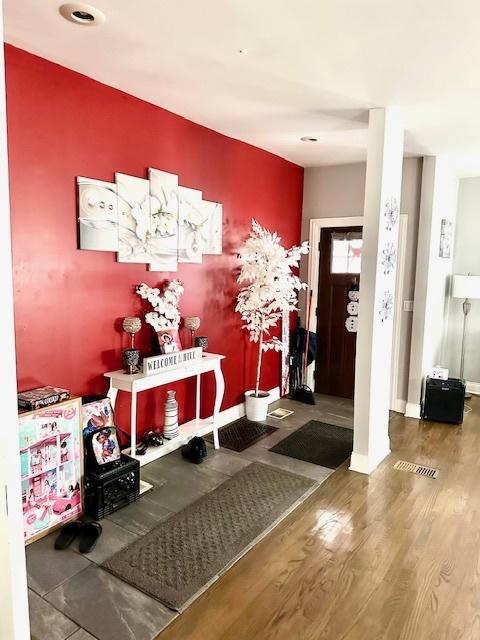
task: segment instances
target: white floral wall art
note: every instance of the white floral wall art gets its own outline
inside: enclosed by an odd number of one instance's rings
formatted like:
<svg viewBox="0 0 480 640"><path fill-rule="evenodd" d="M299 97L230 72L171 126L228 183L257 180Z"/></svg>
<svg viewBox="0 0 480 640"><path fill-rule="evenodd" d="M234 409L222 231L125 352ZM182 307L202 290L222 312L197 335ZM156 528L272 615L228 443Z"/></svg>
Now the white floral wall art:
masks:
<svg viewBox="0 0 480 640"><path fill-rule="evenodd" d="M118 224L116 184L83 177L77 177L78 192L79 230L80 248L88 250L111 251L118 251Z"/></svg>
<svg viewBox="0 0 480 640"><path fill-rule="evenodd" d="M394 301L392 293L388 290L384 291L384 292L379 304L379 313L381 322L384 322L390 318L392 314L394 305Z"/></svg>
<svg viewBox="0 0 480 640"><path fill-rule="evenodd" d="M391 242L387 242L382 250L381 262L383 269L385 275L389 275L391 271L395 268L396 262L396 250L394 244Z"/></svg>
<svg viewBox="0 0 480 640"><path fill-rule="evenodd" d="M236 311L241 315L244 329L248 331L251 342L258 343L257 369L254 395L258 398L263 351L272 350L281 351L283 347L282 341L270 334L271 329L276 326L285 311L289 312L297 309L298 291L307 287L292 270L298 268L301 255L309 253L308 241L286 250L280 243L281 238L275 233L269 231L252 219L252 228L249 237L239 251L239 257L241 268L238 282L243 285L237 297Z"/></svg>
<svg viewBox="0 0 480 640"><path fill-rule="evenodd" d="M439 257L444 258L451 258L452 240L452 222L447 219L441 219L441 233L440 238Z"/></svg>
<svg viewBox="0 0 480 640"><path fill-rule="evenodd" d="M395 226L399 218L400 212L398 201L394 197L390 197L385 201L384 209L385 227L387 231L391 231Z"/></svg>
<svg viewBox="0 0 480 640"><path fill-rule="evenodd" d="M152 235L156 240L155 244L159 259L150 264L149 271L176 271L178 266L178 176L155 169L149 169L150 195L150 210Z"/></svg>
<svg viewBox="0 0 480 640"><path fill-rule="evenodd" d="M205 245L204 233L207 220L207 216L202 207L202 192L197 190L181 186L179 189L179 230L178 263L201 263Z"/></svg>
<svg viewBox="0 0 480 640"><path fill-rule="evenodd" d="M150 211L150 186L148 180L124 174L117 173L116 177L118 201L118 218L119 222L118 235L119 239L118 262L149 263L153 261L152 255L154 251Z"/></svg>

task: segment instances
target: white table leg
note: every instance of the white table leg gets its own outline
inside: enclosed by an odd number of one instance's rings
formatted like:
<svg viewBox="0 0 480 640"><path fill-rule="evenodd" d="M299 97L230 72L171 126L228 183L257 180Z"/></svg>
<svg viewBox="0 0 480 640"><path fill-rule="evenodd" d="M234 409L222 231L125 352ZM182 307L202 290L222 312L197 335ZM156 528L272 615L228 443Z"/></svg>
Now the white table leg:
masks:
<svg viewBox="0 0 480 640"><path fill-rule="evenodd" d="M133 456L136 454L137 442L137 435L136 431L137 425L136 426L137 403L137 393L135 389L133 389L131 395L131 411L130 418L131 440L131 453Z"/></svg>
<svg viewBox="0 0 480 640"><path fill-rule="evenodd" d="M115 405L118 392L118 389L112 386L111 381L110 384L109 389L107 393L107 397L109 398L111 403L112 409L113 410L115 409Z"/></svg>
<svg viewBox="0 0 480 640"><path fill-rule="evenodd" d="M218 417L220 409L224 394L225 386L223 374L221 368L219 361L215 367L214 372L216 384L216 392L214 405L213 420L213 427L214 445L217 450L219 448L218 429Z"/></svg>
<svg viewBox="0 0 480 640"><path fill-rule="evenodd" d="M198 420L200 417L200 395L201 381L201 377L199 373L196 377L196 419Z"/></svg>

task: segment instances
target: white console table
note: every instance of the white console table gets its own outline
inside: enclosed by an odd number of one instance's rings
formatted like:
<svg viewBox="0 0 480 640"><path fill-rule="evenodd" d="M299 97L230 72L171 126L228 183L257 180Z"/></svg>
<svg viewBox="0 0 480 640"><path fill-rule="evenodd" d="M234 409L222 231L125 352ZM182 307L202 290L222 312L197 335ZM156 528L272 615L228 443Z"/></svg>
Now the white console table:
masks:
<svg viewBox="0 0 480 640"><path fill-rule="evenodd" d="M131 447L122 452L138 460L142 466L154 460L167 454L185 444L194 436L201 436L213 431L215 449L219 447L218 436L218 416L225 388L221 365L224 355L205 353L201 359L191 364L155 374L149 375L142 373L130 375L121 370L110 372L104 374L110 381L108 396L114 409L118 390L125 391L131 394L130 430L131 434ZM196 418L179 426L180 435L172 440L164 440L164 444L157 447L149 447L144 455L136 456L137 442L137 393L188 378L196 375ZM200 396L201 374L213 371L216 383L216 391L213 415L207 419L200 419Z"/></svg>

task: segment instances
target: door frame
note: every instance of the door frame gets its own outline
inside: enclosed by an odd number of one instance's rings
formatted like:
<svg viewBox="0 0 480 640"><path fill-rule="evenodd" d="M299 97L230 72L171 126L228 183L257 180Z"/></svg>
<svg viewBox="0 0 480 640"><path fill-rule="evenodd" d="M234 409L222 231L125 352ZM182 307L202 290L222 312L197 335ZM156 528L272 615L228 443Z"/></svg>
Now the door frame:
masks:
<svg viewBox="0 0 480 640"><path fill-rule="evenodd" d="M2 388L0 392L3 418L0 430L2 441L0 452L0 606L2 613L0 620L0 637L12 640L28 640L30 636L22 504L21 487L20 458L18 444L18 428L16 358L14 327L14 318L11 239L7 140L6 101L2 4L0 1L0 39L2 46L0 55L0 266L3 278L0 283L0 332L2 336L2 361L3 369Z"/></svg>
<svg viewBox="0 0 480 640"><path fill-rule="evenodd" d="M312 292L312 308L316 310L315 314L310 313L310 318L305 320L305 325L309 331L316 332L317 326L317 318L320 252L319 247L321 233L324 228L359 226L363 227L364 215L351 216L326 218L316 218L310 219L309 228L309 242L310 250L308 256L308 274L307 279L308 287ZM390 399L390 409L404 413L405 409L405 401L398 399L396 393L398 386L398 365L400 354L401 316L405 263L408 218L407 214L401 214L400 219L398 249L397 254L398 256L394 310L394 320L392 358L392 367ZM306 384L314 389L315 362L314 360L307 369Z"/></svg>

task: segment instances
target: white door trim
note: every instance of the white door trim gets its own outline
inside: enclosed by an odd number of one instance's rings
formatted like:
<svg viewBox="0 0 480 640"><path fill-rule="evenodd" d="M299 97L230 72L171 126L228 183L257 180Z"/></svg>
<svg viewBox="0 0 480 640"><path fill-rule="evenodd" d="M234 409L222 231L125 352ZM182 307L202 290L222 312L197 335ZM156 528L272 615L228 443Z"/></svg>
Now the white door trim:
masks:
<svg viewBox="0 0 480 640"><path fill-rule="evenodd" d="M392 371L392 384L390 402L390 408L395 411L405 412L405 402L395 397L398 383L398 364L400 352L400 337L402 310L404 272L405 263L408 215L402 213L400 220L397 275L395 302ZM310 219L309 235L310 251L308 255L308 288L312 290L312 308L317 310L318 304L318 289L320 253L319 246L322 228L363 226L363 215L356 216ZM314 390L315 361L307 369L307 384ZM317 316L314 312L310 313L309 330L315 332L317 324Z"/></svg>
<svg viewBox="0 0 480 640"><path fill-rule="evenodd" d="M405 413L406 405L406 400L399 399L397 396L400 353L400 347L401 329L403 313L403 299L404 281L408 218L407 214L401 214L399 222L399 232L397 254L397 265L395 295L392 346L391 381L390 400L390 409L401 413Z"/></svg>
<svg viewBox="0 0 480 640"><path fill-rule="evenodd" d="M18 416L17 407L16 356L15 347L12 266L9 190L7 143L6 100L4 61L2 4L0 2L0 32L1 36L0 69L0 271L2 275L0 282L0 334L2 338L2 381L0 395L2 418L0 425L0 595L0 638L11 640L28 640L30 636L25 555L21 493L20 459L18 445Z"/></svg>
<svg viewBox="0 0 480 640"><path fill-rule="evenodd" d="M310 220L309 240L310 251L308 255L308 276L307 280L309 290L312 290L312 309L317 311L318 303L319 264L320 256L319 246L322 228L339 227L363 226L363 215L359 216L355 216L330 218L319 218ZM306 384L314 390L315 361L307 368L307 379ZM310 311L310 319L306 319L306 324L309 323L309 330L315 332L317 327L317 317L315 312Z"/></svg>

